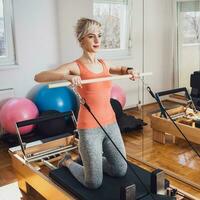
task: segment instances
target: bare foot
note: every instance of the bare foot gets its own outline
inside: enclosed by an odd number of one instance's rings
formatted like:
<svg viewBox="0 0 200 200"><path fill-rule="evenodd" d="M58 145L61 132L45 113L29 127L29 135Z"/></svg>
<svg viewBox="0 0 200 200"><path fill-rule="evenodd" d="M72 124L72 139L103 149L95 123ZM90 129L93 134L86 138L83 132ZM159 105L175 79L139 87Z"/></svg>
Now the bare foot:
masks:
<svg viewBox="0 0 200 200"><path fill-rule="evenodd" d="M71 159L71 155L69 153L65 153L62 157L60 161L58 163L58 168L63 167L61 166L69 167L69 165L74 161Z"/></svg>
<svg viewBox="0 0 200 200"><path fill-rule="evenodd" d="M70 165L73 161L70 157L69 159L65 159L62 163L61 165L67 167L71 166Z"/></svg>

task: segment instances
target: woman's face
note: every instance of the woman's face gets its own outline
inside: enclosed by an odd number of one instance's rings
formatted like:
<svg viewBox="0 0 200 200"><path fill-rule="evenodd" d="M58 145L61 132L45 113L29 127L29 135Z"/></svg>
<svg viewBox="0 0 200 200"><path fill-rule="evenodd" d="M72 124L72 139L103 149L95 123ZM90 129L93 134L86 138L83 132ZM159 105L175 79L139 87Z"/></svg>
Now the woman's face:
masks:
<svg viewBox="0 0 200 200"><path fill-rule="evenodd" d="M88 33L81 41L81 46L83 49L84 50L90 53L95 53L99 50L101 43L101 38L102 34L97 31L98 32Z"/></svg>

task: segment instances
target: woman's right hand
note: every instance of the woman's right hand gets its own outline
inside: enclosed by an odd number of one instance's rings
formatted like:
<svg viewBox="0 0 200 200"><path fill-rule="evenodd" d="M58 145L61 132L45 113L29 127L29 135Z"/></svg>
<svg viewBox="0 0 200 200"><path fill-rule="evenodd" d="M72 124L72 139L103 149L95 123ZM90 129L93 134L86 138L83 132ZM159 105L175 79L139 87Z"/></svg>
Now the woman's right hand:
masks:
<svg viewBox="0 0 200 200"><path fill-rule="evenodd" d="M71 81L72 85L78 87L76 86L82 87L81 83L81 79L80 76L74 75L71 77L70 83Z"/></svg>

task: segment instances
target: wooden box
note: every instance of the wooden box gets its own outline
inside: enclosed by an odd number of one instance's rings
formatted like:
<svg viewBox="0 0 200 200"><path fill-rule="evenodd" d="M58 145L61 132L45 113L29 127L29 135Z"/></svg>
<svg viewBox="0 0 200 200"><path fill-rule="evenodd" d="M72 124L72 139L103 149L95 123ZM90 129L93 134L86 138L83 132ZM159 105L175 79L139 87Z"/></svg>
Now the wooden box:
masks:
<svg viewBox="0 0 200 200"><path fill-rule="evenodd" d="M171 142L175 143L175 139L176 137L180 138L184 138L177 128L175 126L170 120L171 119L165 118L160 116L160 113L156 113L151 115L150 119L151 123L151 126L153 130L153 140L160 143L164 144L168 141L166 140L171 140ZM176 108L168 110L166 111L168 112L170 116L176 116L180 115L180 117L176 117L175 123L176 123L188 140L194 143L200 144L200 128L196 128L195 126L195 122L188 119L183 121L182 117L183 119L182 113L184 113L185 109L184 105ZM200 116L200 112L198 112L197 115Z"/></svg>

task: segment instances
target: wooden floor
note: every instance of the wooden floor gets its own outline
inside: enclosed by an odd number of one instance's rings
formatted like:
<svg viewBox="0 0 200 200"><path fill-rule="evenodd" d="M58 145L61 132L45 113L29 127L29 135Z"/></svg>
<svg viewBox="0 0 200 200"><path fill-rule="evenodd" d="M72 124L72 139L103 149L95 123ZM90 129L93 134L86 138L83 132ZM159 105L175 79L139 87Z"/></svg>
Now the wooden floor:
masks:
<svg viewBox="0 0 200 200"><path fill-rule="evenodd" d="M136 109L131 109L126 112L137 117L142 118L148 123L143 130L139 131L135 131L130 133L124 133L123 136L127 152L128 158L139 165L145 168L152 169L148 164L153 165L159 168L164 168L172 172L177 176L200 186L200 160L195 154L184 140L180 139L176 140L176 144L167 144L163 145L152 141L152 131L150 125L149 116L153 113L158 112L158 107L155 105L147 105L140 110ZM11 161L9 156L7 152L8 150L8 146L0 140L0 187L5 185L16 181L16 178L11 166ZM199 199L200 199L200 191L195 188L181 182L169 176L170 181L174 186L178 187ZM27 197L24 194L23 200L32 199L31 197ZM148 163L146 164L136 160L142 160ZM197 145L195 146L200 152L200 147ZM137 159L130 159L135 158Z"/></svg>
<svg viewBox="0 0 200 200"><path fill-rule="evenodd" d="M150 104L152 105L147 105L141 109L132 109L127 111L127 113L138 117L144 119L148 124L143 130L139 132L135 132L124 134L123 135L124 140L128 156L130 157L134 157L158 168L164 169L168 171L178 178L185 181L189 183L191 182L198 187L200 187L200 159L184 140L176 138L176 144L169 143L164 145L156 142L153 142L152 137L152 130L150 126L150 120L149 116L153 113L158 112L159 108L154 104ZM183 186L180 187L185 187L185 190L194 194L200 199L200 190L195 189L191 192L191 187L187 185ZM166 102L166 107L176 107L177 105ZM200 145L194 144L193 145L200 153Z"/></svg>

